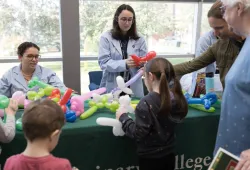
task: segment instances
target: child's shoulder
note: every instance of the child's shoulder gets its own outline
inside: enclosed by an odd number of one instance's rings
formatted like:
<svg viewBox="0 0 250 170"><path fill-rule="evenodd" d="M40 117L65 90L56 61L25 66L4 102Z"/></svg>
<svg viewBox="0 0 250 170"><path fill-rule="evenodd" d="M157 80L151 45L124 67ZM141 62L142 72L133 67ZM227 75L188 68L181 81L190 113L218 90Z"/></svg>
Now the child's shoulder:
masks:
<svg viewBox="0 0 250 170"><path fill-rule="evenodd" d="M69 166L68 165L71 167L69 160L64 158L61 158L53 156L51 158L52 161L57 162L57 164L62 164L60 165L67 166L65 165Z"/></svg>
<svg viewBox="0 0 250 170"><path fill-rule="evenodd" d="M22 154L15 154L17 155L13 155L6 160L6 162L11 161L15 161L22 158L21 157Z"/></svg>
<svg viewBox="0 0 250 170"><path fill-rule="evenodd" d="M149 106L151 105L159 107L160 101L160 96L159 94L154 92L151 92L149 93L145 96L141 98L140 102L138 103L137 107L143 110L147 110L149 108L144 106Z"/></svg>
<svg viewBox="0 0 250 170"><path fill-rule="evenodd" d="M149 104L153 102L156 102L160 100L160 95L158 93L154 92L149 92L146 96L142 97L139 103L142 103L147 102Z"/></svg>

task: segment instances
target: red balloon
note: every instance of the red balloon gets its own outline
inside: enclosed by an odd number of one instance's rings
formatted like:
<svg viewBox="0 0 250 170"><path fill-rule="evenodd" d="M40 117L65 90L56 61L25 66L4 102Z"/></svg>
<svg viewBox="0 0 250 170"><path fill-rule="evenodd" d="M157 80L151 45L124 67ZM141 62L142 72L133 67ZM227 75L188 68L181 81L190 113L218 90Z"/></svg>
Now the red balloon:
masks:
<svg viewBox="0 0 250 170"><path fill-rule="evenodd" d="M66 105L66 104L71 96L71 95L73 91L72 89L68 88L59 102L59 105Z"/></svg>
<svg viewBox="0 0 250 170"><path fill-rule="evenodd" d="M59 94L60 94L60 90L58 89L53 89L51 95L49 96L53 96Z"/></svg>
<svg viewBox="0 0 250 170"><path fill-rule="evenodd" d="M67 110L66 105L61 105L61 109L63 110L63 113L66 113Z"/></svg>
<svg viewBox="0 0 250 170"><path fill-rule="evenodd" d="M152 59L156 56L156 52L154 51L150 51L150 53L149 51L145 57L141 57L141 58L135 55L133 55L131 56L137 66L141 63L139 62L143 62L141 61L145 62L148 61Z"/></svg>

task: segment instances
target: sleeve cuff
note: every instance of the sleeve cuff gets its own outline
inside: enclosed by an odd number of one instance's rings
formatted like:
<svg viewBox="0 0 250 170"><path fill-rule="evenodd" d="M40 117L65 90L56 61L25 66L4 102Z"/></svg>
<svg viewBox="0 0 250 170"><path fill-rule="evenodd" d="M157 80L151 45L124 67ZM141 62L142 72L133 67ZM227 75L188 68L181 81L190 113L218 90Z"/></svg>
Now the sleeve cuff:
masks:
<svg viewBox="0 0 250 170"><path fill-rule="evenodd" d="M126 122L128 122L126 121L132 118L127 114L129 113L125 113L121 115L119 119L119 121L123 124Z"/></svg>

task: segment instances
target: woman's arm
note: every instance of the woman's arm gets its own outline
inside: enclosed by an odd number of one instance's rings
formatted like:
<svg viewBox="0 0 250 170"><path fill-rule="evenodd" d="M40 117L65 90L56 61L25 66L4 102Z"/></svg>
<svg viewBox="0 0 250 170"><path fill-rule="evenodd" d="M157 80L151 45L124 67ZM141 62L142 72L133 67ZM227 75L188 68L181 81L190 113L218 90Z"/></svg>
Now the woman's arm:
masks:
<svg viewBox="0 0 250 170"><path fill-rule="evenodd" d="M122 72L126 70L126 60L113 60L111 54L111 48L115 48L114 47L110 47L108 38L101 36L100 42L99 45L99 51L98 62L102 70L107 70L109 72Z"/></svg>
<svg viewBox="0 0 250 170"><path fill-rule="evenodd" d="M5 73L0 80L0 95L3 95L10 98L11 96L10 88L10 84L9 80L11 75L10 72L11 71L9 71Z"/></svg>

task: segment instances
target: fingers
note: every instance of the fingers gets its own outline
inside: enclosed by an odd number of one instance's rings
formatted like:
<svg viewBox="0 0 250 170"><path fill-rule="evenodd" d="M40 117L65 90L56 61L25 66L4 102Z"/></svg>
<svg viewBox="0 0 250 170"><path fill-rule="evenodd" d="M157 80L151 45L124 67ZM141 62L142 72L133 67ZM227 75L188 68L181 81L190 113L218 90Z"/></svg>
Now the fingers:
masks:
<svg viewBox="0 0 250 170"><path fill-rule="evenodd" d="M235 168L235 170L241 170L246 161L247 160L240 160Z"/></svg>
<svg viewBox="0 0 250 170"><path fill-rule="evenodd" d="M240 158L245 159L250 158L250 150L246 150L242 152L240 156Z"/></svg>
<svg viewBox="0 0 250 170"><path fill-rule="evenodd" d="M18 102L16 100L12 99L10 99L9 106L10 109L16 112L18 109Z"/></svg>
<svg viewBox="0 0 250 170"><path fill-rule="evenodd" d="M246 160L243 165L241 169L242 170L250 170L250 160Z"/></svg>
<svg viewBox="0 0 250 170"><path fill-rule="evenodd" d="M128 66L130 68L136 67L136 64L133 59L129 58L129 60L128 58L126 62Z"/></svg>

